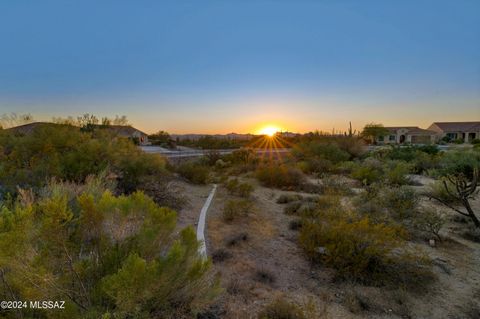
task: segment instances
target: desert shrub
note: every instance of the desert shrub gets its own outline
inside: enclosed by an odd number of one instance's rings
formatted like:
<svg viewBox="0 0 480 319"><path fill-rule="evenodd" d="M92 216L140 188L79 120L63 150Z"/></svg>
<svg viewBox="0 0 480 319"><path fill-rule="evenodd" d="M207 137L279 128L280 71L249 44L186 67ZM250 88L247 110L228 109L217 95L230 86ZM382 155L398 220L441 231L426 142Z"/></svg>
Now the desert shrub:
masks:
<svg viewBox="0 0 480 319"><path fill-rule="evenodd" d="M2 280L12 293L23 300L31 300L39 296L50 296L58 300L66 300L66 308L62 315L69 318L86 317L99 318L108 313L112 316L138 318L147 317L154 313L161 318L174 318L193 315L210 303L218 291L218 284L210 271L210 262L201 258L198 253L199 245L194 230L188 227L175 236L176 213L170 209L158 207L149 197L139 192L126 196L114 196L108 190L101 194L94 194L83 191L75 195L76 188L62 189L62 185L57 183L50 189L45 190L33 205L16 204L12 209L2 208L0 214L0 264L3 271ZM24 313L29 317L47 317L51 315L45 311L39 310L34 313ZM23 280L30 277L35 274L35 283Z"/></svg>
<svg viewBox="0 0 480 319"><path fill-rule="evenodd" d="M281 194L278 198L276 202L279 204L284 204L289 203L294 201L298 201L303 199L303 196L299 194Z"/></svg>
<svg viewBox="0 0 480 319"><path fill-rule="evenodd" d="M408 281L409 272L417 268L411 265L415 258L411 258L407 252L402 250L404 244L400 236L403 229L385 224L372 223L368 218L362 218L350 212L345 215L326 211L316 220L307 220L302 226L300 233L300 242L307 255L314 261L336 269L338 278L358 281L371 284L384 284L388 282L395 282L396 278L401 275L403 281ZM403 273L394 274L400 266L404 267L411 266Z"/></svg>
<svg viewBox="0 0 480 319"><path fill-rule="evenodd" d="M322 180L323 192L324 194L335 195L351 195L352 191L348 183L337 176L332 176L331 175L324 177Z"/></svg>
<svg viewBox="0 0 480 319"><path fill-rule="evenodd" d="M461 205L461 203L458 198L454 196L449 192L446 189L444 185L443 181L435 181L434 183L430 184L426 191L425 191L424 195L431 198L435 198L440 201L453 206ZM449 181L444 181L446 182L449 189L453 189L454 185Z"/></svg>
<svg viewBox="0 0 480 319"><path fill-rule="evenodd" d="M357 195L353 202L356 211L362 215L369 218L373 223L393 223L400 224L412 231L415 230L416 219L418 214L420 196L415 191L412 187L404 185L399 187L388 187L383 184L374 184L367 187L366 192Z"/></svg>
<svg viewBox="0 0 480 319"><path fill-rule="evenodd" d="M246 216L253 211L253 204L251 201L242 199L243 200L230 200L225 203L222 213L223 220L227 222L230 222L238 218Z"/></svg>
<svg viewBox="0 0 480 319"><path fill-rule="evenodd" d="M253 148L241 148L239 149L234 151L230 154L226 156L225 157L226 160L231 162L235 164L244 164L246 165L251 164L255 164L259 161L258 160L256 152Z"/></svg>
<svg viewBox="0 0 480 319"><path fill-rule="evenodd" d="M222 169L228 167L229 163L224 161L223 159L218 159L215 163L215 168L218 169Z"/></svg>
<svg viewBox="0 0 480 319"><path fill-rule="evenodd" d="M302 205L301 206L297 211L296 213L301 216L310 216L316 213L317 203L315 202L307 201L303 201Z"/></svg>
<svg viewBox="0 0 480 319"><path fill-rule="evenodd" d="M147 195L153 199L158 206L165 206L177 210L181 209L188 202L186 197L182 193L182 189L177 186L170 178L166 176L162 178L157 176L150 176L143 178L137 188L142 191Z"/></svg>
<svg viewBox="0 0 480 319"><path fill-rule="evenodd" d="M228 259L232 258L232 254L226 250L224 249L217 249L219 250L215 250L212 254L212 261L215 263L220 263L225 261Z"/></svg>
<svg viewBox="0 0 480 319"><path fill-rule="evenodd" d="M384 170L385 177L385 181L389 184L396 185L406 185L410 183L410 179L406 176L411 172L411 166L405 162L398 161L394 161L386 164Z"/></svg>
<svg viewBox="0 0 480 319"><path fill-rule="evenodd" d="M284 208L284 213L288 215L295 215L299 211L303 204L303 202L301 201L295 201L287 204Z"/></svg>
<svg viewBox="0 0 480 319"><path fill-rule="evenodd" d="M350 154L340 148L336 143L332 143L321 141L312 140L314 141L302 142L296 145L292 151L292 154L298 158L303 159L307 158L312 157L322 158L329 161L333 163L337 163L348 160L350 158Z"/></svg>
<svg viewBox="0 0 480 319"><path fill-rule="evenodd" d="M431 208L427 209L423 209L419 211L415 217L415 221L414 226L418 229L428 234L433 235L440 241L442 240L441 235L440 237L440 232L446 221L445 217L440 214L435 210Z"/></svg>
<svg viewBox="0 0 480 319"><path fill-rule="evenodd" d="M335 164L349 160L352 156L346 151L341 149L339 145L335 141L319 140L311 140L305 141L296 144L292 151L292 153L299 161L297 165L303 172L308 174L312 173L316 173L318 174L328 172L333 170Z"/></svg>
<svg viewBox="0 0 480 319"><path fill-rule="evenodd" d="M302 227L303 223L302 219L295 219L289 222L289 229L292 230L298 230Z"/></svg>
<svg viewBox="0 0 480 319"><path fill-rule="evenodd" d="M203 165L192 162L186 162L179 165L176 169L179 175L191 182L197 184L205 184L209 176L209 171L207 167Z"/></svg>
<svg viewBox="0 0 480 319"><path fill-rule="evenodd" d="M221 160L221 156L222 157L219 151L214 149L210 150L209 150L205 153L204 160L207 165L212 166L216 165L217 161Z"/></svg>
<svg viewBox="0 0 480 319"><path fill-rule="evenodd" d="M336 165L335 170L336 173L341 174L351 174L353 170L357 167L358 163L353 161L344 161L346 162L342 162Z"/></svg>
<svg viewBox="0 0 480 319"><path fill-rule="evenodd" d="M419 196L412 187L406 186L401 186L397 188L388 188L381 192L381 196L380 201L381 205L387 209L390 215L396 220L400 221L404 219L408 218L415 214L418 207L419 200Z"/></svg>
<svg viewBox="0 0 480 319"><path fill-rule="evenodd" d="M413 166L412 168L413 172L417 174L428 173L432 170L438 168L440 159L440 156L429 155L428 153L418 152L414 159L410 162Z"/></svg>
<svg viewBox="0 0 480 319"><path fill-rule="evenodd" d="M248 287L247 287L245 282L244 281L237 278L232 278L227 285L226 290L230 295L246 295L248 292Z"/></svg>
<svg viewBox="0 0 480 319"><path fill-rule="evenodd" d="M345 294L344 303L349 311L356 314L363 312L373 311L380 307L374 303L368 296L357 291L350 291Z"/></svg>
<svg viewBox="0 0 480 319"><path fill-rule="evenodd" d="M277 299L270 304L265 307L258 315L258 319L305 319L307 318L301 308L294 304L287 301L283 299Z"/></svg>
<svg viewBox="0 0 480 319"><path fill-rule="evenodd" d="M32 188L36 191L40 190L52 177L77 183L83 183L88 175L97 175L105 171L115 174L118 190L123 193L130 193L136 190L144 177L149 176L163 176L167 174L165 160L160 156L152 154L145 154L128 139L117 137L108 130L82 131L77 127L66 125L52 125L41 126L26 135L3 132L0 136L0 178L3 192L15 194L17 186L24 188Z"/></svg>
<svg viewBox="0 0 480 319"><path fill-rule="evenodd" d="M310 158L308 158L304 160L297 163L297 167L303 172L307 174L319 174L332 171L334 167L334 165L330 160L322 158L314 157Z"/></svg>
<svg viewBox="0 0 480 319"><path fill-rule="evenodd" d="M381 162L373 158L368 158L362 163L357 163L353 168L351 174L352 178L356 179L367 185L377 182L381 180L383 176L383 166Z"/></svg>
<svg viewBox="0 0 480 319"><path fill-rule="evenodd" d="M422 154L427 155L435 155L439 153L439 150L437 146L432 144L433 145L427 145L417 146L413 145L409 146L397 146L393 145L389 148L381 152L377 152L377 155L381 155L380 156L390 160L395 160L409 162L413 161Z"/></svg>
<svg viewBox="0 0 480 319"><path fill-rule="evenodd" d="M272 284L276 281L276 277L274 273L271 271L264 268L259 268L261 269L256 270L254 275L254 279L259 282L266 284Z"/></svg>
<svg viewBox="0 0 480 319"><path fill-rule="evenodd" d="M304 182L304 177L302 173L297 169L286 165L274 165L272 164L261 167L257 170L256 175L257 179L264 185L268 187L273 187L289 189L293 189L301 187Z"/></svg>
<svg viewBox="0 0 480 319"><path fill-rule="evenodd" d="M247 233L242 232L242 233L235 234L227 238L226 237L225 244L228 247L233 247L238 245L243 242L245 242L249 240L249 237Z"/></svg>
<svg viewBox="0 0 480 319"><path fill-rule="evenodd" d="M230 194L237 195L241 197L247 198L249 198L254 189L252 184L240 182L238 179L235 178L227 181L225 185Z"/></svg>
<svg viewBox="0 0 480 319"><path fill-rule="evenodd" d="M316 201L317 207L321 210L328 210L332 209L336 207L340 207L341 206L340 197L335 195L330 194L328 195L320 196Z"/></svg>

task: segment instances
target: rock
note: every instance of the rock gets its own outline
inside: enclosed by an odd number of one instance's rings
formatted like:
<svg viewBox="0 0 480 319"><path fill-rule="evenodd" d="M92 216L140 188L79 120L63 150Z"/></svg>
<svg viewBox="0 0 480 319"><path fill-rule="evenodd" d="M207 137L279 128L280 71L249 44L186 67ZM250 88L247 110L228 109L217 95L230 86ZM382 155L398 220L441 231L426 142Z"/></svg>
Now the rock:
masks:
<svg viewBox="0 0 480 319"><path fill-rule="evenodd" d="M325 255L327 254L327 249L324 247L318 247L314 249L316 250L315 251L320 254Z"/></svg>
<svg viewBox="0 0 480 319"><path fill-rule="evenodd" d="M432 247L435 247L436 243L434 239L430 239L429 241L429 245Z"/></svg>

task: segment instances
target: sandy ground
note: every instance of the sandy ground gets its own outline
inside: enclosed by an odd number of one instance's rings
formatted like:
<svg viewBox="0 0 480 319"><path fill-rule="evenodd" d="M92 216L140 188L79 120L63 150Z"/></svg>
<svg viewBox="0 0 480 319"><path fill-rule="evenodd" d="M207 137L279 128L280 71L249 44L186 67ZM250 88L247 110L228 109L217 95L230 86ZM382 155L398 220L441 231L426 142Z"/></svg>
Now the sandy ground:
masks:
<svg viewBox="0 0 480 319"><path fill-rule="evenodd" d="M256 318L258 311L275 299L281 296L303 307L315 308L317 316L313 318L479 318L472 311L480 308L480 244L462 238L457 233L464 225L449 221L441 234L447 239L431 248L426 241L417 241L411 244L425 251L433 259L433 269L438 279L425 290L414 293L391 289L364 286L334 282L332 269L310 265L298 245L298 232L289 229L289 222L296 218L283 213L283 205L275 203L278 196L285 192L262 187L254 180L248 179L256 187L252 198L256 210L247 217L227 223L221 218L224 202L235 197L227 193L221 184L207 215L207 249L210 256L223 254L224 260L214 257L214 270L221 274L222 284L225 290L213 308L220 318ZM211 185L197 186L183 183L190 205L179 212L179 227L196 224L200 210L211 189ZM453 217L453 212L425 199L421 205L430 205ZM368 304L368 309L358 309L358 305L351 300L358 295ZM429 178L414 176L416 182L427 185L433 181ZM473 202L474 210L480 211L480 200ZM414 186L420 191L426 186Z"/></svg>
<svg viewBox="0 0 480 319"><path fill-rule="evenodd" d="M179 181L175 181L176 186L181 194L185 196L187 201L183 208L178 212L177 229L181 229L187 226L196 227L201 209L211 190L212 186L210 185L195 185L187 183L188 182L177 180Z"/></svg>

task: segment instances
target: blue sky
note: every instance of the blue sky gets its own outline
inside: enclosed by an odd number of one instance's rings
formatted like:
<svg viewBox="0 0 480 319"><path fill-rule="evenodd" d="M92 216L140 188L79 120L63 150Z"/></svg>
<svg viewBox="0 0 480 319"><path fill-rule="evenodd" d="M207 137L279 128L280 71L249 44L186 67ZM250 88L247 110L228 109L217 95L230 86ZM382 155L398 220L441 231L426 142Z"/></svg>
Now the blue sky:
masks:
<svg viewBox="0 0 480 319"><path fill-rule="evenodd" d="M368 122L380 122L386 125L412 125L427 126L433 121L480 120L480 1L412 1L342 1L285 1L32 1L0 1L0 113L32 113L36 119L47 120L54 116L75 116L88 112L103 116L126 115L134 125L151 133L161 129L173 132L253 132L263 125L272 124L294 131L343 129L351 120L358 129Z"/></svg>

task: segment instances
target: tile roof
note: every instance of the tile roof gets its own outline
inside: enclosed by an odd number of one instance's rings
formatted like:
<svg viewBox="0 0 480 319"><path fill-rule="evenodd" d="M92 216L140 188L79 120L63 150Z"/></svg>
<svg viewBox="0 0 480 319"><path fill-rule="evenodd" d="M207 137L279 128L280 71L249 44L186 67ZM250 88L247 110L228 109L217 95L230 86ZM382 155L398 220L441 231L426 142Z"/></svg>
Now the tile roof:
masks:
<svg viewBox="0 0 480 319"><path fill-rule="evenodd" d="M480 121L474 121L472 122L435 122L431 125L435 125L445 132L462 132L475 131L480 129Z"/></svg>
<svg viewBox="0 0 480 319"><path fill-rule="evenodd" d="M406 126L404 127L386 127L384 128L388 129L390 133L396 133L396 131L402 129L406 129L409 134L419 134L430 135L434 135L437 133L435 132L430 130L422 129L418 127L414 126Z"/></svg>

